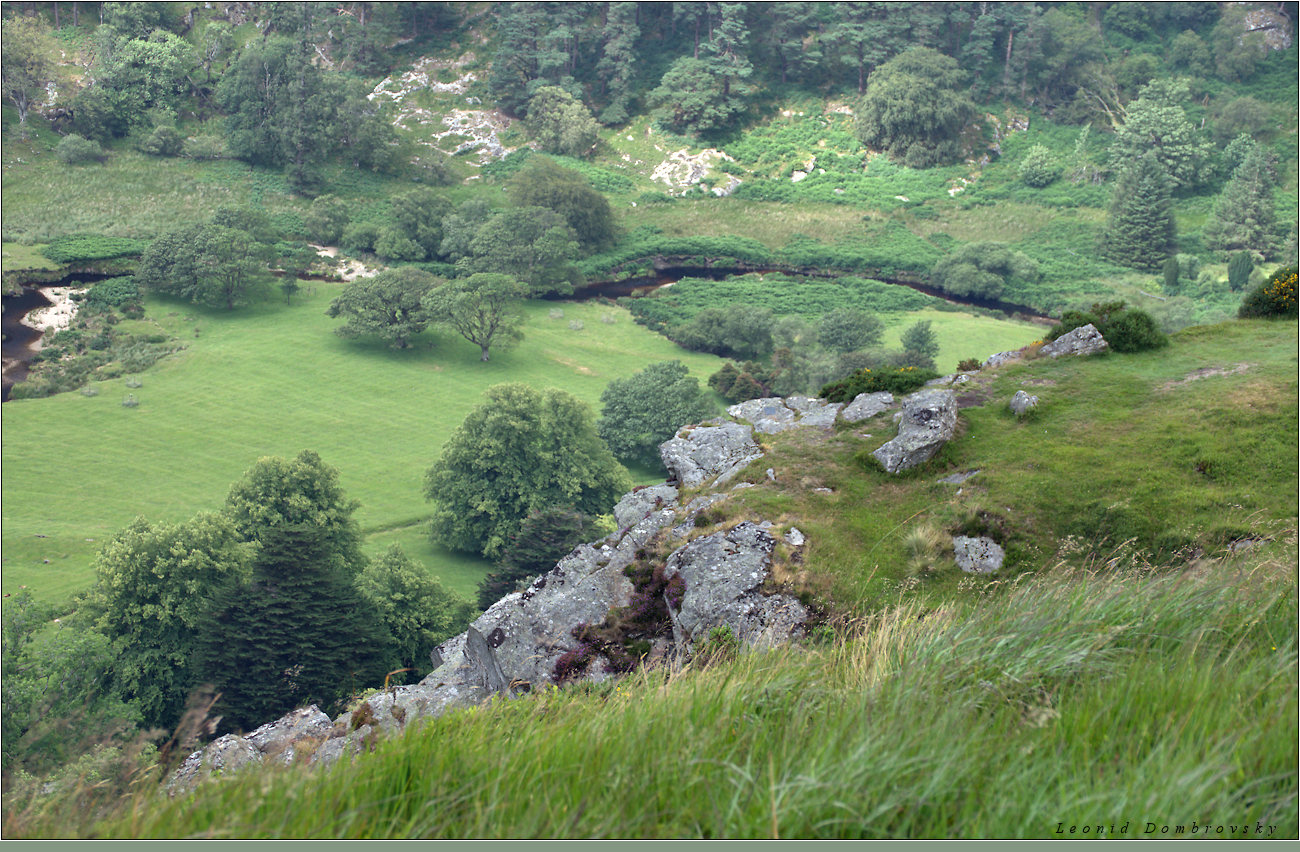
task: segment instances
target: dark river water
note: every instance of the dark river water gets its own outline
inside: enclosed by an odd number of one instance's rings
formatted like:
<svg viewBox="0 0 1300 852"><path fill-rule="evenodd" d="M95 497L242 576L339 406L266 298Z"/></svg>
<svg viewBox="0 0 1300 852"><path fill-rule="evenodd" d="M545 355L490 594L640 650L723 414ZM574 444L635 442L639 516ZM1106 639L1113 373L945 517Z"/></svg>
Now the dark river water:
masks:
<svg viewBox="0 0 1300 852"><path fill-rule="evenodd" d="M24 286L20 294L13 296L4 296L2 301L3 309L2 327L3 331L3 372L2 399L7 402L13 385L24 380L27 375L29 362L38 349L42 332L22 324L21 320L32 310L52 304L39 289Z"/></svg>

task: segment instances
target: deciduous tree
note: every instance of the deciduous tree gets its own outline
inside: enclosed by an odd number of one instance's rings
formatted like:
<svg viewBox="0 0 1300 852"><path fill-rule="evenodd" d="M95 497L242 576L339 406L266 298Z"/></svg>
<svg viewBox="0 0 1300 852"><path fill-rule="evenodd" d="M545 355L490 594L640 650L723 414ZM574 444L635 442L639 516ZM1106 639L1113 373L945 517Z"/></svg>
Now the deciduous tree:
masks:
<svg viewBox="0 0 1300 852"><path fill-rule="evenodd" d="M56 48L45 24L39 17L14 16L5 20L0 28L0 50L4 57L0 72L4 96L13 102L18 111L20 132L26 138L26 120L31 105L45 93L47 85L54 80L56 67L54 60Z"/></svg>
<svg viewBox="0 0 1300 852"><path fill-rule="evenodd" d="M959 153L958 137L976 110L965 91L966 76L955 60L928 48L913 48L886 62L871 77L858 114L857 131L860 140L867 146L884 151L915 168L927 167L955 159Z"/></svg>
<svg viewBox="0 0 1300 852"><path fill-rule="evenodd" d="M469 415L444 444L441 458L430 468L425 479L425 496L436 503L431 529L433 540L454 549L477 552L489 557L498 556L530 512L548 506L570 506L591 516L609 512L616 500L630 488L630 479L597 434L590 407L569 393L555 389L539 390L524 384L495 385L486 392L484 402Z"/></svg>
<svg viewBox="0 0 1300 852"><path fill-rule="evenodd" d="M430 321L429 312L421 301L440 282L435 276L414 267L405 266L382 271L372 276L358 278L347 285L326 311L330 317L347 316L347 323L335 330L342 337L374 335L388 341L392 348L405 350L410 344L410 339L424 330Z"/></svg>
<svg viewBox="0 0 1300 852"><path fill-rule="evenodd" d="M612 380L601 395L602 412L597 424L597 432L619 459L653 467L659 464L658 445L670 439L685 424L698 422L712 413L712 407L696 381L680 361L666 361L653 364L627 378Z"/></svg>
<svg viewBox="0 0 1300 852"><path fill-rule="evenodd" d="M455 279L429 291L424 298L423 306L431 321L449 326L468 341L479 346L481 351L481 361L489 361L489 348L495 343L499 348L515 343L522 338L521 326L524 319L517 306L526 295L526 290L517 280L507 275L496 273L476 273L464 279Z"/></svg>

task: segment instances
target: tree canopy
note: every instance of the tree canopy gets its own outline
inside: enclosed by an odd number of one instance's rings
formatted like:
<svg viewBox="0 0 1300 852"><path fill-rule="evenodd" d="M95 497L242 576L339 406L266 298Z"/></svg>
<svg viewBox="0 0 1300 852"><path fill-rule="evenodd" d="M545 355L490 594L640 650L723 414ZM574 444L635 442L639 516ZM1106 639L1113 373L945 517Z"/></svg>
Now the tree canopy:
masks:
<svg viewBox="0 0 1300 852"><path fill-rule="evenodd" d="M546 506L570 506L589 515L607 513L620 496L630 488L630 478L597 435L590 407L569 393L555 389L540 390L518 383L489 387L483 403L472 412L444 444L441 456L425 475L425 496L436 503L431 528L433 540L454 549L475 552L491 557L498 556L530 512Z"/></svg>
<svg viewBox="0 0 1300 852"><path fill-rule="evenodd" d="M918 47L907 50L880 66L870 78L858 112L857 133L864 145L885 152L914 168L928 167L956 159L959 154L958 136L975 113L975 106L965 91L966 75L955 60L930 48Z"/></svg>
<svg viewBox="0 0 1300 852"><path fill-rule="evenodd" d="M13 17L4 21L0 34L0 49L5 59L0 66L0 80L4 96L13 102L18 111L20 127L25 135L27 115L32 103L45 93L47 84L54 79L56 67L53 59L56 49L47 27L39 18Z"/></svg>
<svg viewBox="0 0 1300 852"><path fill-rule="evenodd" d="M963 245L939 261L931 271L931 284L952 295L991 299L998 299L1007 285L1016 282L1036 282L1040 276L1038 264L1023 253L1013 250L1005 243L993 241L981 241Z"/></svg>
<svg viewBox="0 0 1300 852"><path fill-rule="evenodd" d="M1174 245L1176 226L1172 211L1170 181L1155 151L1149 151L1125 168L1113 188L1106 227L1102 235L1101 246L1104 255L1117 262L1137 269L1154 271L1161 268Z"/></svg>
<svg viewBox="0 0 1300 852"><path fill-rule="evenodd" d="M374 335L388 341L392 348L403 349L410 345L410 339L424 330L429 323L429 316L422 300L440 281L432 275L414 267L404 266L384 270L372 276L361 277L348 284L327 310L327 315L332 317L347 316L347 323L335 330L342 337Z"/></svg>
<svg viewBox="0 0 1300 852"><path fill-rule="evenodd" d="M514 175L506 185L507 194L513 203L520 207L542 207L557 213L572 230L583 250L594 251L609 247L614 242L615 226L612 210L607 199L593 188L588 180L579 172L561 166L546 158L532 157L526 166Z"/></svg>
<svg viewBox="0 0 1300 852"><path fill-rule="evenodd" d="M428 292L424 298L423 307L430 320L450 327L467 340L479 346L481 351L481 361L488 361L490 347L495 343L499 348L518 342L523 336L521 329L523 318L517 306L526 295L526 290L517 280L507 275L496 273L475 273L467 278L452 280Z"/></svg>
<svg viewBox="0 0 1300 852"><path fill-rule="evenodd" d="M652 364L628 378L612 380L601 395L602 412L597 424L597 432L617 458L652 467L659 466L658 445L671 438L681 426L703 420L712 413L713 407L695 379L680 361L666 361Z"/></svg>

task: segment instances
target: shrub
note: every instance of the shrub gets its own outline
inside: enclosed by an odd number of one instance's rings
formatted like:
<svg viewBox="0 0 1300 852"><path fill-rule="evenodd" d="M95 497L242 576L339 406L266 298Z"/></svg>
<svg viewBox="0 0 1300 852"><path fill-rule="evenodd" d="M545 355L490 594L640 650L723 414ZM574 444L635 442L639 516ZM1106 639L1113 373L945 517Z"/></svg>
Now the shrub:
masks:
<svg viewBox="0 0 1300 852"><path fill-rule="evenodd" d="M154 156L175 157L182 153L186 139L174 127L164 126L157 126L148 137L141 141L138 147L141 152Z"/></svg>
<svg viewBox="0 0 1300 852"><path fill-rule="evenodd" d="M959 372L972 372L980 370L982 362L979 358L970 358L959 361L957 368Z"/></svg>
<svg viewBox="0 0 1300 852"><path fill-rule="evenodd" d="M1019 168L1019 174L1022 181L1028 186L1038 188L1045 187L1059 178L1062 172L1062 167L1047 147L1037 143L1029 149Z"/></svg>
<svg viewBox="0 0 1300 852"><path fill-rule="evenodd" d="M1281 267L1264 282L1246 295L1238 311L1238 318L1284 316L1293 319L1297 317L1297 267Z"/></svg>
<svg viewBox="0 0 1300 852"><path fill-rule="evenodd" d="M729 625L722 624L712 627L704 638L694 649L694 658L705 665L735 658L741 646L739 640L735 635Z"/></svg>
<svg viewBox="0 0 1300 852"><path fill-rule="evenodd" d="M128 303L138 303L141 298L141 293L132 276L123 276L104 280L93 286L85 296L85 303L89 306L104 308L118 307Z"/></svg>
<svg viewBox="0 0 1300 852"><path fill-rule="evenodd" d="M79 165L94 162L102 162L107 155L98 143L76 134L70 134L61 140L56 147L55 152L59 160L66 164L73 165Z"/></svg>
<svg viewBox="0 0 1300 852"><path fill-rule="evenodd" d="M1127 308L1124 301L1107 303L1095 303L1086 311L1071 310L1062 314L1061 322L1048 333L1047 337L1049 341L1082 326L1091 324L1103 335L1112 350L1119 352L1135 352L1164 347L1169 341L1154 319L1147 312L1134 308Z"/></svg>
<svg viewBox="0 0 1300 852"><path fill-rule="evenodd" d="M896 394L907 394L923 386L926 382L938 377L937 372L912 366L905 366L892 371L866 369L858 371L843 379L825 385L817 395L831 402L849 402L859 394L886 391Z"/></svg>

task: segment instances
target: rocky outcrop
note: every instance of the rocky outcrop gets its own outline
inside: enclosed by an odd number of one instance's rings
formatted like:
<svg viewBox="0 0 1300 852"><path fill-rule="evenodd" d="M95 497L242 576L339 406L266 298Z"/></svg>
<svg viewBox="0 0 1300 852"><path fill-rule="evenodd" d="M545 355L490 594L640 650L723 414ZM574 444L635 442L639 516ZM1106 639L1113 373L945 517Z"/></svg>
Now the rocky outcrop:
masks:
<svg viewBox="0 0 1300 852"><path fill-rule="evenodd" d="M731 417L749 422L756 433L772 434L798 427L831 427L843 404L829 403L822 399L797 396L787 398L772 397L752 399L730 406L726 411Z"/></svg>
<svg viewBox="0 0 1300 852"><path fill-rule="evenodd" d="M957 408L956 395L950 390L933 389L920 391L909 396L903 402L898 435L872 453L888 473L896 473L916 466L932 458L953 435L957 424Z"/></svg>
<svg viewBox="0 0 1300 852"><path fill-rule="evenodd" d="M768 576L775 539L757 524L745 521L729 530L696 539L673 553L665 564L665 576L682 575L687 589L675 619L687 641L692 643L705 637L712 627L726 625L743 645L769 647L787 642L809 615L797 599L784 595L764 595L757 590Z"/></svg>
<svg viewBox="0 0 1300 852"><path fill-rule="evenodd" d="M726 483L752 461L762 457L763 453L753 439L751 426L732 422L724 422L716 425L703 425L684 430L660 446L660 456L665 466L683 487L695 487L706 484L719 485Z"/></svg>
<svg viewBox="0 0 1300 852"><path fill-rule="evenodd" d="M1055 358L1068 355L1086 356L1105 352L1110 348L1101 333L1091 324L1087 324L1063 335L1039 350L1040 356Z"/></svg>
<svg viewBox="0 0 1300 852"><path fill-rule="evenodd" d="M1039 399L1036 395L1031 395L1022 390L1018 390L1013 396L1009 403L1009 407L1017 417L1022 417L1031 410L1037 407Z"/></svg>
<svg viewBox="0 0 1300 852"><path fill-rule="evenodd" d="M840 415L846 422L857 423L872 418L893 406L894 400L892 393L885 391L872 393L863 393L859 394L841 410Z"/></svg>
<svg viewBox="0 0 1300 852"><path fill-rule="evenodd" d="M1001 566L1005 557L1004 549L992 539L985 537L954 536L953 540L954 556L958 566L963 572L982 574L995 573Z"/></svg>
<svg viewBox="0 0 1300 852"><path fill-rule="evenodd" d="M987 369L999 367L1010 362L1022 359L1024 355L1023 350L1014 350L994 354L988 357L982 364L982 369Z"/></svg>

